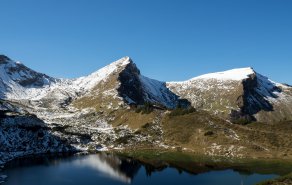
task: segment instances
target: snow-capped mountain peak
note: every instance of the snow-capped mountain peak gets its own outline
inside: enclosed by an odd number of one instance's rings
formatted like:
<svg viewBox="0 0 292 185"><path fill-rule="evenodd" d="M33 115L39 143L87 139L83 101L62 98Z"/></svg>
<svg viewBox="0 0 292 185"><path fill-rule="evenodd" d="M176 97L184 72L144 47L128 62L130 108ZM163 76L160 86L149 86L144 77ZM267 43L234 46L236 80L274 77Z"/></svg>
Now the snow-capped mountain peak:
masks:
<svg viewBox="0 0 292 185"><path fill-rule="evenodd" d="M227 80L233 80L237 81L249 78L250 76L255 74L255 72L252 67L248 67L246 68L238 68L221 72L211 73L199 76L191 79L191 80L204 79L210 79Z"/></svg>

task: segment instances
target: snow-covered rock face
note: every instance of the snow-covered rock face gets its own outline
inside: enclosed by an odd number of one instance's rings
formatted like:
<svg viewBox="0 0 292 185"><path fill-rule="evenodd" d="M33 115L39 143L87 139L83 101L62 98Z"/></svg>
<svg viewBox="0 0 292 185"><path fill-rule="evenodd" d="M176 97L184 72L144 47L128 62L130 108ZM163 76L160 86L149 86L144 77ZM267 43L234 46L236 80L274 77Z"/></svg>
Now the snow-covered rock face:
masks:
<svg viewBox="0 0 292 185"><path fill-rule="evenodd" d="M20 98L24 98L27 94L26 89L38 89L56 82L57 80L44 74L36 72L28 68L19 62L16 62L1 54L0 59L0 97L3 98L16 99Z"/></svg>

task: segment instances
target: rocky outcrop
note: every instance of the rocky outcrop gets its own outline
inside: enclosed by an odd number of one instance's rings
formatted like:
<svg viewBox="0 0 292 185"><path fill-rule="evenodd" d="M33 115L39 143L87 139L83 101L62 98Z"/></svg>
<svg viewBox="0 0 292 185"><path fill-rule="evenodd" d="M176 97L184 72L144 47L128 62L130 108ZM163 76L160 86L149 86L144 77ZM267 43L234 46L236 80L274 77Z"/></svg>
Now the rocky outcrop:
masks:
<svg viewBox="0 0 292 185"><path fill-rule="evenodd" d="M144 96L141 82L139 78L140 74L140 71L132 61L130 58L130 62L120 73L118 79L120 83L120 85L117 90L120 97L121 97L125 100L124 101L130 104L143 104L144 102Z"/></svg>

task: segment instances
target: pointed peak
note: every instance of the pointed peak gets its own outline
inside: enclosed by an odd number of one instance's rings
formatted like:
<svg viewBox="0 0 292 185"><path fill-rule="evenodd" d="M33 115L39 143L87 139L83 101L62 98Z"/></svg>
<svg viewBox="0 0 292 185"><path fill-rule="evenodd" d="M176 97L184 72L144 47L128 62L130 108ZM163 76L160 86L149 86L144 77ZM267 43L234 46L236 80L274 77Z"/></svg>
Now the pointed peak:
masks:
<svg viewBox="0 0 292 185"><path fill-rule="evenodd" d="M128 56L124 57L109 64L102 68L98 70L91 74L100 73L102 71L107 71L107 72L111 71L115 71L116 69L125 68L127 66L129 65L127 64L133 64L133 62L130 57L126 57Z"/></svg>
<svg viewBox="0 0 292 185"><path fill-rule="evenodd" d="M135 65L130 58L131 57L127 57L127 56L115 61L96 71L87 76L83 77L77 78L74 83L84 88L85 89L90 89L94 87L98 83L107 79L113 74L119 73L125 69L129 66L135 66Z"/></svg>
<svg viewBox="0 0 292 185"><path fill-rule="evenodd" d="M207 74L196 77L190 80L205 79L211 79L228 80L237 80L237 81L249 78L252 75L256 74L256 73L252 67L248 67L244 68L237 68L225 71L212 73Z"/></svg>
<svg viewBox="0 0 292 185"><path fill-rule="evenodd" d="M123 66L129 64L129 63L133 63L133 62L130 57L126 56L127 57L124 57L110 64L111 65Z"/></svg>

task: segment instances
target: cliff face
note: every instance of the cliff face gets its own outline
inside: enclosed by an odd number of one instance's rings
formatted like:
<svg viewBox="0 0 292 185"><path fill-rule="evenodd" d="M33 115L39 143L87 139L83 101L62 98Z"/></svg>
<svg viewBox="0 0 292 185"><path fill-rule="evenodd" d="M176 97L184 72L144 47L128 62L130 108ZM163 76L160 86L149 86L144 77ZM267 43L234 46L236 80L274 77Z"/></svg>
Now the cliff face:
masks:
<svg viewBox="0 0 292 185"><path fill-rule="evenodd" d="M130 63L121 71L119 75L118 80L120 83L120 85L117 90L119 95L122 97L123 97L124 101L131 104L131 103L138 104L143 104L144 102L144 96L142 86L142 84L139 78L140 74L140 72L139 70L134 63L130 60Z"/></svg>

